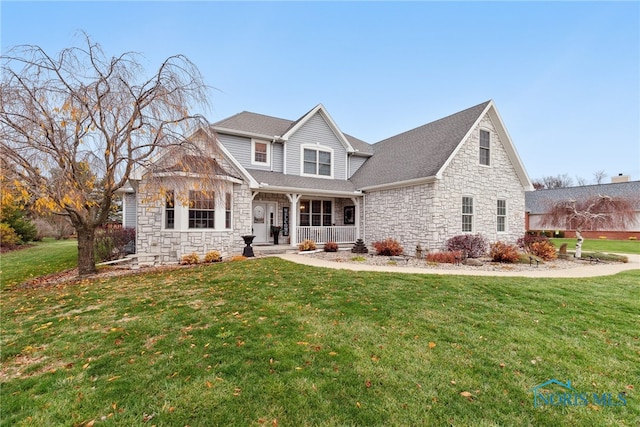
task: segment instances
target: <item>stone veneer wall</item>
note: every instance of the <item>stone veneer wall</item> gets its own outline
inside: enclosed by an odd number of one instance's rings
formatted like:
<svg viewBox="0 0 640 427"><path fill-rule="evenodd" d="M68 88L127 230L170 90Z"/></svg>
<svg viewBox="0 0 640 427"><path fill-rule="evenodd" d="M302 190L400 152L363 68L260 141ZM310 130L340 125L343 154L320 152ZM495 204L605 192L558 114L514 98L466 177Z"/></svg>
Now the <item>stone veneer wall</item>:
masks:
<svg viewBox="0 0 640 427"><path fill-rule="evenodd" d="M429 236L433 236L436 231L433 219L433 210L432 206L433 190L432 184L417 185L367 193L365 197L364 218L364 242L370 249L373 242L392 238L398 241L403 247L406 254L414 254L418 242L424 248Z"/></svg>
<svg viewBox="0 0 640 427"><path fill-rule="evenodd" d="M232 230L209 230L205 229L191 230L163 230L163 201L158 201L144 204L140 203L138 208L137 253L161 253L160 261L164 263L179 261L182 256L194 252L202 258L208 251L215 250L220 251L223 257L229 257L235 254L240 254L244 245L241 235L250 234L251 228L250 218L251 208L251 192L246 184L233 184Z"/></svg>
<svg viewBox="0 0 640 427"><path fill-rule="evenodd" d="M474 198L474 234L481 233L491 242L500 241L513 243L525 233L525 204L524 189L506 153L490 119L486 115L463 144L444 172L442 179L433 183L367 193L365 197L365 243L370 246L373 242L391 237L399 241L407 254L415 254L415 245L419 242L424 250L443 250L446 239L462 233L462 196L469 196ZM491 131L490 166L479 166L479 128ZM496 215L498 198L507 200L507 231L498 233Z"/></svg>
<svg viewBox="0 0 640 427"><path fill-rule="evenodd" d="M194 252L202 258L208 251L215 250L220 251L223 257L229 257L235 254L241 254L244 246L242 235L251 234L251 191L246 183L238 184L234 183L232 193L232 230L210 230L206 229L188 230L164 230L163 225L163 218L164 200L143 202L144 197L139 197L136 239L136 249L138 253L161 253L160 262L178 262L182 256ZM225 160L218 159L223 168L233 174L236 169Z"/></svg>

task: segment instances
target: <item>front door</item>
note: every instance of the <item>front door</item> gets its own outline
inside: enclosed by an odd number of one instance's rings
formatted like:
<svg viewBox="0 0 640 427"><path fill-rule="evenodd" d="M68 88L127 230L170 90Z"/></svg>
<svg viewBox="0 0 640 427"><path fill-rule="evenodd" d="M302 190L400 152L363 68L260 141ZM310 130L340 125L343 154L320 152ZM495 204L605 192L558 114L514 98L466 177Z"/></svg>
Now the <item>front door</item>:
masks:
<svg viewBox="0 0 640 427"><path fill-rule="evenodd" d="M256 236L253 242L262 243L273 242L271 235L271 226L276 224L276 204L271 202L253 202L253 234Z"/></svg>

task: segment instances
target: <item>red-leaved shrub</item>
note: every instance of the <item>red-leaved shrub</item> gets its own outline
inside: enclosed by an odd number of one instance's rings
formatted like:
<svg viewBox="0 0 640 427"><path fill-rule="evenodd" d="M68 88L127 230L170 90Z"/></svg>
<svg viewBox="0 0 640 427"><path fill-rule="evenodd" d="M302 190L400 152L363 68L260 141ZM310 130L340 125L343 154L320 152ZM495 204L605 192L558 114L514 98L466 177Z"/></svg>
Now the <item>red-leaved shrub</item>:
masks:
<svg viewBox="0 0 640 427"><path fill-rule="evenodd" d="M338 250L338 244L335 242L331 241L327 241L324 245L324 248L323 248L325 252L337 252Z"/></svg>
<svg viewBox="0 0 640 427"><path fill-rule="evenodd" d="M530 245L530 253L537 256L546 261L552 260L557 258L556 249L554 245L551 241L547 240L548 241L541 241L535 242Z"/></svg>
<svg viewBox="0 0 640 427"><path fill-rule="evenodd" d="M442 263L449 263L453 264L457 261L459 262L462 258L462 253L459 251L442 251L440 252L431 252L427 254L425 258L427 262Z"/></svg>
<svg viewBox="0 0 640 427"><path fill-rule="evenodd" d="M519 259L519 254L517 246L498 241L490 245L490 256L494 262L513 263L517 262Z"/></svg>
<svg viewBox="0 0 640 427"><path fill-rule="evenodd" d="M373 245L377 255L390 256L397 256L403 254L404 250L402 246L394 239L391 238L381 241L374 242Z"/></svg>
<svg viewBox="0 0 640 427"><path fill-rule="evenodd" d="M461 251L465 257L472 258L479 258L487 252L488 246L488 240L480 234L471 235L469 234L455 236L447 240L445 244L448 251Z"/></svg>

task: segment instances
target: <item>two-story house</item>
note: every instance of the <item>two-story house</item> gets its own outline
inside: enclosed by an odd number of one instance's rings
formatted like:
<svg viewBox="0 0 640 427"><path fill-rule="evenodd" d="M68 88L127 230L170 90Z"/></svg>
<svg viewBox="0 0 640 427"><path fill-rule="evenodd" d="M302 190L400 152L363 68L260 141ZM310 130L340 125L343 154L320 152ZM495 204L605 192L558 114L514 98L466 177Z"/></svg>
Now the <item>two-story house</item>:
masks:
<svg viewBox="0 0 640 427"><path fill-rule="evenodd" d="M214 173L222 182L217 192L191 191L188 201L156 200L144 196L144 172L132 177L132 185L124 198L124 225L136 228L138 253L162 253L163 262L176 261L183 254L194 252L202 254L215 249L226 255L242 252L243 235L254 235L256 244L273 243L272 226L281 227L278 243L293 246L308 238L320 244L329 241L352 244L358 237L368 243L394 237L411 254L417 244L432 250L440 249L447 238L464 233L481 233L491 241L514 241L525 232L524 193L533 187L493 102L489 101L371 145L341 131L323 106L319 105L294 121L247 112L240 113L211 125L219 147L216 158L201 166L203 173ZM171 193L171 173L164 187Z"/></svg>

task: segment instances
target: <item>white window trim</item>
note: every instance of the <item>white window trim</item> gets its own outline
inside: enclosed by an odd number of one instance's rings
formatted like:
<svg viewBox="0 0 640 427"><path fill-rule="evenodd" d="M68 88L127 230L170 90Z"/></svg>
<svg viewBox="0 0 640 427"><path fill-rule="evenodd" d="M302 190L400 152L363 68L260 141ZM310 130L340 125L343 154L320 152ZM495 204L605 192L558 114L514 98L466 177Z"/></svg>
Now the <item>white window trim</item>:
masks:
<svg viewBox="0 0 640 427"><path fill-rule="evenodd" d="M324 146L308 144L304 144L300 146L300 175L303 176L328 179L333 179L334 175L334 170L335 158L334 151L332 148ZM304 172L304 149L313 150L317 152L321 151L330 153L331 157L331 162L330 175L310 174ZM319 155L316 160L316 162L319 162Z"/></svg>
<svg viewBox="0 0 640 427"><path fill-rule="evenodd" d="M498 198L496 201L496 232L499 234L504 234L508 233L508 228L509 230L508 223L509 203L508 204L507 198ZM498 223L498 218L499 216L497 211L498 205L497 205L500 200L504 201L505 203L504 226L504 230L502 231L498 231L497 227Z"/></svg>
<svg viewBox="0 0 640 427"><path fill-rule="evenodd" d="M252 138L251 151L251 164L258 166L269 166L271 159L271 145L269 141L257 140ZM261 162L255 161L256 143L262 144L266 144L267 149L266 150L266 162Z"/></svg>
<svg viewBox="0 0 640 427"><path fill-rule="evenodd" d="M492 142L493 138L492 134L493 134L491 130L486 128L480 128L478 131L478 165L482 167L490 168L492 165ZM481 163L480 158L480 154L482 151L482 149L480 145L480 140L481 142L480 136L482 131L487 132L489 135L489 164L485 164Z"/></svg>
<svg viewBox="0 0 640 427"><path fill-rule="evenodd" d="M463 195L460 200L461 200L460 211L460 221L461 233L466 234L473 234L475 231L475 227L476 205L476 201L474 197L469 195ZM465 214L463 211L463 206L464 198L470 198L472 202L472 214ZM463 223L462 218L467 215L471 217L471 230L467 231L463 230Z"/></svg>

